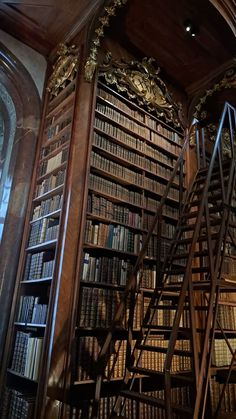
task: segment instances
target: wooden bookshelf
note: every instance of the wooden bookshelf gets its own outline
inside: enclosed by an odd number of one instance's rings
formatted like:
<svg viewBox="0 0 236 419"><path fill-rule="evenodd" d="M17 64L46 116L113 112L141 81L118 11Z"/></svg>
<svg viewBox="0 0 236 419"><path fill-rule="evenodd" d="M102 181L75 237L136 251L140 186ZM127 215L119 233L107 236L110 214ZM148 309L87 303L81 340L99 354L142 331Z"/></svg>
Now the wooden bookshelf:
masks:
<svg viewBox="0 0 236 419"><path fill-rule="evenodd" d="M8 411L4 411L5 416L11 415L14 409L17 409L18 417L30 419L40 416L40 411L44 403L42 390L47 384L46 360L49 355L47 348L48 341L53 323L52 317L55 301L55 295L53 290L57 288L58 279L58 271L56 267L60 257L59 237L63 228L63 208L69 151L72 133L71 129L74 109L76 79L66 84L57 96L48 95L42 132L41 145L38 152L38 158L35 170L35 181L30 212L30 217L27 229L27 237L15 308L13 330L6 374L5 394L3 403ZM29 383L33 383L30 388Z"/></svg>
<svg viewBox="0 0 236 419"><path fill-rule="evenodd" d="M132 270L172 170L182 143L182 134L164 123L108 86L104 82L98 81L93 130L91 134L91 150L89 163L87 207L80 273L80 287L78 307L78 317L76 330L77 348L76 363L73 367L72 392L75 387L86 385L93 382L97 356L103 342L98 336L105 336L113 318L125 287L128 275ZM150 298L152 291L156 284L156 252L153 241L148 247L143 268L143 276L134 319L134 334L139 331L142 317ZM107 366L106 373L115 393L124 373L128 311L127 305L127 314L117 328L117 338ZM163 230L162 235L165 239L162 253L163 259L174 232L179 210L179 187L180 177L178 173L169 196L163 217ZM159 333L168 338L172 320L163 317L162 311L162 319L156 342L160 345L165 344L157 339ZM155 362L160 366L162 360L156 358ZM183 334L187 326L186 320L183 324ZM144 362L152 362L150 358ZM180 182L183 186L183 177ZM190 361L185 359L185 364Z"/></svg>

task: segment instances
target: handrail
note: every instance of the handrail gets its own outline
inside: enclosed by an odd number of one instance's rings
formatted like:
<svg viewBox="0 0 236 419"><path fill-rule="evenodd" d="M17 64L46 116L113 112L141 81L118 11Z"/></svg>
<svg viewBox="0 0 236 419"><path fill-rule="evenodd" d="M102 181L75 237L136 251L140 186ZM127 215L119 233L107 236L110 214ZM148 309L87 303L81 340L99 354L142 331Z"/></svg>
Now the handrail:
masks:
<svg viewBox="0 0 236 419"><path fill-rule="evenodd" d="M175 315L172 332L169 343L164 366L165 378L165 384L168 389L170 387L171 373L170 374L172 360L181 316L187 290L191 283L189 280L191 273L193 255L195 250L196 243L199 235L201 219L203 215L205 205L208 191L217 153L219 150L221 134L227 111L236 111L231 105L226 102L221 116L219 125L210 161L202 195L195 224L195 228L193 233L191 245L190 246L188 259L184 276L178 304L178 308ZM206 361L202 362L199 369L198 360L196 360L195 371L198 397L195 406L195 412L198 411L200 400L200 396L203 384L203 379L202 381ZM171 412L169 400L166 403L167 419L171 418ZM210 331L211 321L210 316L208 316L206 329L206 333ZM209 304L209 311L213 306L213 298ZM208 343L205 338L204 347L205 352L205 347ZM196 418L195 413L193 417ZM233 147L232 149L232 155L233 153Z"/></svg>
<svg viewBox="0 0 236 419"><path fill-rule="evenodd" d="M189 129L186 129L184 139L184 143L181 150L180 154L176 162L170 178L168 182L164 193L159 203L155 217L154 217L150 228L141 249L139 253L135 264L131 273L128 278L124 292L111 325L108 332L104 343L98 355L97 363L98 367L98 373L96 383L95 397L95 401L92 414L93 419L97 418L97 410L100 397L102 378L104 370L104 361L106 357L110 344L112 340L113 334L122 317L125 307L125 303L130 292L136 288L136 276L140 267L143 262L149 242L154 230L162 216L163 208L166 202L167 197L176 175L183 161L184 155L185 152L189 143L189 139L194 126L197 121L198 120L194 120ZM160 235L160 229L158 229L159 233Z"/></svg>

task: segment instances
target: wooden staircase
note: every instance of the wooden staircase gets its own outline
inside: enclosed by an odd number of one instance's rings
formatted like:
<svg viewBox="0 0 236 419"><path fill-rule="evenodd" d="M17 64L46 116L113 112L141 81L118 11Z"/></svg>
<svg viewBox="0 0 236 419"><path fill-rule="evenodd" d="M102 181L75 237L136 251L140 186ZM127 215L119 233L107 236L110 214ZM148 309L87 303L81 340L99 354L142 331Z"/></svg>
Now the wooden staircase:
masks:
<svg viewBox="0 0 236 419"><path fill-rule="evenodd" d="M182 206L174 237L165 260L161 263L160 253L157 262L159 272L157 284L144 313L138 339L134 341L133 328L134 311L142 275L142 264L148 242L156 225L158 230L157 240L161 241L161 220L166 198L174 178L179 169L188 141L187 135L183 149L161 202L153 223L126 288L124 296L104 345L99 356L95 399L92 417L97 418L104 370L109 346L113 338L116 327L123 315L126 299L130 300L126 362L126 370L121 391L116 400L111 416L112 418L123 417L124 409L127 399L132 399L144 405L154 406L162 414L153 417L169 419L194 418L205 418L207 395L211 370L212 349L217 321L218 300L221 292L227 289L230 284L222 279L222 269L225 253L229 242L236 246L231 231L231 222L232 200L235 189L236 172L234 148L236 128L236 111L229 104L225 104L215 141L212 147L210 160L206 156L203 130L197 131L197 142L196 147L198 167L194 180ZM142 384L141 377L149 377L153 388L148 390ZM228 140L226 143L223 134L228 128ZM140 418L150 419L145 415L140 414ZM236 355L231 347L232 357Z"/></svg>

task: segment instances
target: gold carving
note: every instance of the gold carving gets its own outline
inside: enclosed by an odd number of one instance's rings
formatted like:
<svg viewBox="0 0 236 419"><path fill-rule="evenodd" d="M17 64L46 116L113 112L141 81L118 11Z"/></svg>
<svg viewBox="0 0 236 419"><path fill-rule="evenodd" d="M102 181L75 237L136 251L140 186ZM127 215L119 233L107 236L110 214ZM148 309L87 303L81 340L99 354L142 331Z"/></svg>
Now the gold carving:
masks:
<svg viewBox="0 0 236 419"><path fill-rule="evenodd" d="M193 117L197 118L200 120L202 120L206 118L206 114L202 109L208 98L212 96L215 93L224 89L232 88L236 89L236 68L234 67L231 68L225 72L224 77L210 89L206 90L205 94L199 99L199 103L195 106L195 111Z"/></svg>
<svg viewBox="0 0 236 419"><path fill-rule="evenodd" d="M59 44L59 48L57 52L58 58L56 62L53 66L53 71L48 81L47 89L51 94L56 96L60 90L60 89L64 87L67 80L73 80L76 71L78 66L78 48L73 45L70 47L68 47L64 44Z"/></svg>
<svg viewBox="0 0 236 419"><path fill-rule="evenodd" d="M98 25L95 30L95 35L91 42L90 52L85 64L85 79L91 83L95 70L97 66L98 48L101 44L101 40L104 36L104 28L109 25L110 17L115 16L116 14L116 10L126 4L127 0L111 0L109 5L104 8L104 15L98 18Z"/></svg>
<svg viewBox="0 0 236 419"><path fill-rule="evenodd" d="M109 52L107 55L105 64L100 67L99 75L104 77L108 84L115 84L118 91L126 92L129 98L134 99L135 98L140 105L145 105L151 111L155 111L158 116L163 118L166 122L170 122L178 128L182 124L180 114L182 110L182 105L174 102L165 84L158 75L160 71L160 68L155 68L153 64L156 61L152 58L143 58L142 62L134 61L127 63L123 61L113 61Z"/></svg>

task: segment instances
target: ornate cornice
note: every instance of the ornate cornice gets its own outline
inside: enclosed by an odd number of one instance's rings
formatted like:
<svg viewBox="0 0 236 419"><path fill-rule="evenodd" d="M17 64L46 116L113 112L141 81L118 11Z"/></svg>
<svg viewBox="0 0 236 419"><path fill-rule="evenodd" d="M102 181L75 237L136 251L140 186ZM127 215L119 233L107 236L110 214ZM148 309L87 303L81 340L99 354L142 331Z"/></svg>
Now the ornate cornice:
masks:
<svg viewBox="0 0 236 419"><path fill-rule="evenodd" d="M195 107L195 111L194 112L193 117L196 118L201 121L205 119L206 115L204 113L203 107L209 97L210 97L215 93L220 91L224 89L228 89L232 88L236 89L236 66L232 67L226 71L222 79L213 85L213 87L207 90L206 91L203 96L199 99L198 103Z"/></svg>
<svg viewBox="0 0 236 419"><path fill-rule="evenodd" d="M109 26L111 17L116 15L118 9L127 3L127 0L110 0L105 8L104 6L103 13L98 19L95 31L94 32L94 36L91 42L90 50L89 55L86 61L85 68L85 79L90 82L91 82L96 68L98 63L97 61L99 46L100 48L102 38L104 37L104 31L105 27Z"/></svg>
<svg viewBox="0 0 236 419"><path fill-rule="evenodd" d="M58 58L53 67L53 71L48 81L47 89L51 94L56 96L63 87L64 87L67 80L73 80L78 67L78 58L79 60L78 53L79 49L74 45L68 47L64 44L60 44L57 52Z"/></svg>
<svg viewBox="0 0 236 419"><path fill-rule="evenodd" d="M109 54L108 52L105 64L99 68L99 76L103 76L108 84L113 84L119 92L125 92L130 99L136 99L139 105L145 105L149 111L155 112L157 116L177 127L183 126L181 118L182 106L180 103L176 104L162 79L159 76L160 68L153 65L155 61L153 58L143 58L142 62L135 61L125 62L122 60L118 61L112 60L110 52Z"/></svg>

